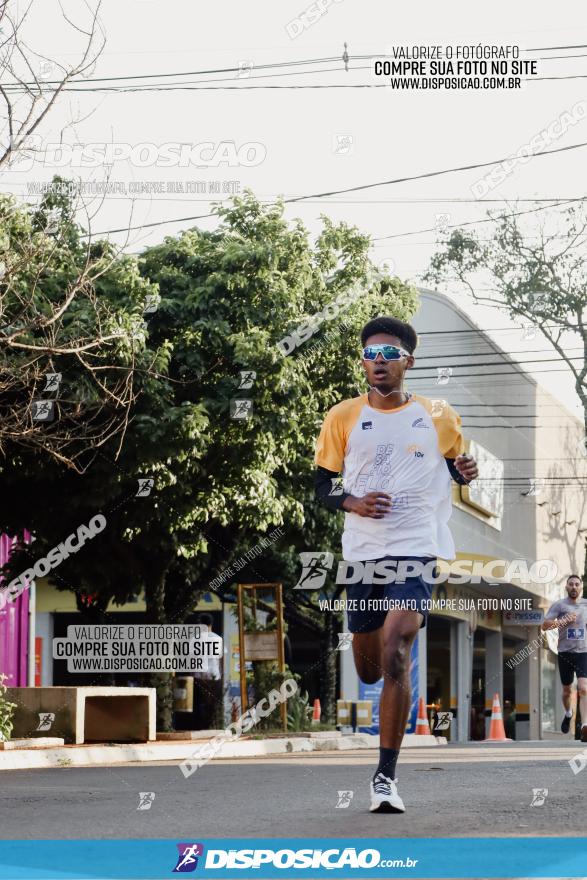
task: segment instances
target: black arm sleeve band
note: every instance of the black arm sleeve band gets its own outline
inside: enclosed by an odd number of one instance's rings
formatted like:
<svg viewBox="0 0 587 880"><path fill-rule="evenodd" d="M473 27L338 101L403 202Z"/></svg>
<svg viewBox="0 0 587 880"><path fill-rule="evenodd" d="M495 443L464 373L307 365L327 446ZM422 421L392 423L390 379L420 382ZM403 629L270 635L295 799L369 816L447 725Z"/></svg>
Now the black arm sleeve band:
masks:
<svg viewBox="0 0 587 880"><path fill-rule="evenodd" d="M456 468L454 463L455 459L445 458L446 463L452 478L455 482L461 485L468 485L468 481L463 478Z"/></svg>
<svg viewBox="0 0 587 880"><path fill-rule="evenodd" d="M349 497L349 493L342 492L336 484L340 474L321 467L316 467L314 474L314 484L316 496L321 503L329 509L333 511L341 510L344 500ZM332 494L333 490L339 494Z"/></svg>

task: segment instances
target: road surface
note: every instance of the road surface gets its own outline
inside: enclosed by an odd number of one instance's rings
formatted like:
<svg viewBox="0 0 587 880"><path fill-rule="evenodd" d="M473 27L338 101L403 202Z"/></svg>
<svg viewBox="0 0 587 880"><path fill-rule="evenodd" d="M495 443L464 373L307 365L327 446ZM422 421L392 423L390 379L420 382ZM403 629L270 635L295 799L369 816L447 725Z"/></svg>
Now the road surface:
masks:
<svg viewBox="0 0 587 880"><path fill-rule="evenodd" d="M215 759L186 780L175 763L136 764L124 766L3 771L0 781L0 839L37 838L144 838L277 837L431 837L568 835L581 837L587 791L587 768L575 775L567 761L587 747L562 738L560 742L452 745L403 751L398 766L399 789L408 810L405 815L371 815L368 811L368 787L376 758L376 751L321 752L264 759ZM155 794L149 809L137 809L141 792ZM532 806L533 789L549 789L543 804Z"/></svg>

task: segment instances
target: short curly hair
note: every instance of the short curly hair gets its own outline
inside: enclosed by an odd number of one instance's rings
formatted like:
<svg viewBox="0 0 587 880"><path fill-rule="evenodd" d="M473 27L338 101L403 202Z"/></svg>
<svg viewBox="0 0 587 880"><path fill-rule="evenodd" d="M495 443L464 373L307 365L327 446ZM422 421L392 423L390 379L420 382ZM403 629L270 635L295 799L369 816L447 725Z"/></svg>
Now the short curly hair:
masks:
<svg viewBox="0 0 587 880"><path fill-rule="evenodd" d="M411 325L393 317L386 317L384 316L373 319L366 324L361 331L361 342L364 347L367 340L372 336L381 333L385 333L397 337L408 351L412 354L416 348L418 343L418 338L415 330Z"/></svg>

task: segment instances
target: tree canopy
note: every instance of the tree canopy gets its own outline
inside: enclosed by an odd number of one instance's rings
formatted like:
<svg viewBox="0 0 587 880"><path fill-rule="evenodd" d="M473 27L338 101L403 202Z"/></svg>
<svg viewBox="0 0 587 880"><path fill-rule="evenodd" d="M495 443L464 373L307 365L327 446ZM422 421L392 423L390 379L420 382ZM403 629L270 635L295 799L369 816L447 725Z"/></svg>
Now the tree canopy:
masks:
<svg viewBox="0 0 587 880"><path fill-rule="evenodd" d="M121 603L144 588L149 616L155 622L180 622L190 613L197 597L223 569L277 525L284 528L284 536L249 566L257 579L297 581L296 551L339 546L337 519L315 505L312 492L313 446L322 418L333 403L359 392L359 328L373 315L387 313L406 319L416 308L416 291L398 280L377 276L368 258L369 240L356 229L324 219L322 230L313 243L300 222L287 223L281 204L262 206L250 193L218 209L219 225L213 233L192 229L146 250L139 258L134 301L123 283L133 265L126 256L100 282L109 303L139 301L139 292L156 290L159 298L156 310L148 312L137 343L142 356L133 371L134 400L122 444L110 439L81 474L47 457L42 448L29 448L7 455L0 462L3 484L10 490L11 504L2 506L1 530L21 534L26 526L38 539L10 562L12 577L100 512L108 520L103 531L49 575L60 588L74 590L82 607L102 613L111 600ZM281 340L296 333L302 341L290 355L284 355ZM146 492L137 495L140 480L150 480Z"/></svg>

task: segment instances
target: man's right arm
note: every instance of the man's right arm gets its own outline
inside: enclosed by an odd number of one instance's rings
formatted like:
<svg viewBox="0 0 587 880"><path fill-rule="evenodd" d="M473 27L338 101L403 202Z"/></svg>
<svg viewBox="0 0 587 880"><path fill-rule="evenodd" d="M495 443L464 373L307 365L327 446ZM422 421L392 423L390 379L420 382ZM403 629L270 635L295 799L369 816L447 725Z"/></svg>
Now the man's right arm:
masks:
<svg viewBox="0 0 587 880"><path fill-rule="evenodd" d="M329 509L333 511L344 509L343 505L345 500L350 496L337 486L340 476L337 472L319 466L315 468L314 477L314 484L316 496L320 502Z"/></svg>
<svg viewBox="0 0 587 880"><path fill-rule="evenodd" d="M545 615L545 618L541 626L541 630L544 631L557 627L558 600L549 608Z"/></svg>
<svg viewBox="0 0 587 880"><path fill-rule="evenodd" d="M542 630L544 631L565 626L576 621L577 617L576 613L570 612L565 612L558 616L561 611L563 611L558 602L553 604L548 611L541 627Z"/></svg>
<svg viewBox="0 0 587 880"><path fill-rule="evenodd" d="M361 516L379 519L391 508L391 497L384 492L371 492L360 498L340 490L337 483L344 466L349 431L360 410L361 402L357 399L358 403L352 402L354 408L350 420L341 413L339 407L335 407L329 411L323 424L316 446L315 462L316 466L314 482L316 494L321 503L333 511L343 510L355 513Z"/></svg>
<svg viewBox="0 0 587 880"><path fill-rule="evenodd" d="M318 466L315 471L314 482L316 495L320 502L333 511L343 510L356 513L360 516L381 519L391 508L391 497L384 492L371 492L360 498L340 490L337 484L340 476L337 472Z"/></svg>

